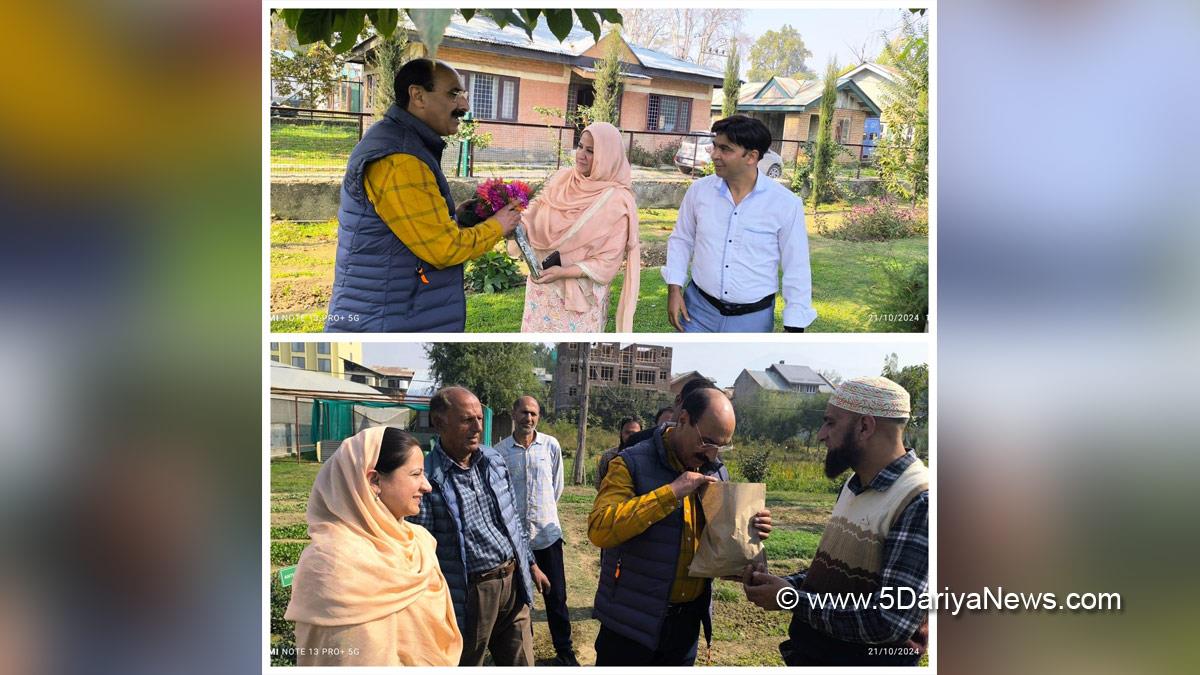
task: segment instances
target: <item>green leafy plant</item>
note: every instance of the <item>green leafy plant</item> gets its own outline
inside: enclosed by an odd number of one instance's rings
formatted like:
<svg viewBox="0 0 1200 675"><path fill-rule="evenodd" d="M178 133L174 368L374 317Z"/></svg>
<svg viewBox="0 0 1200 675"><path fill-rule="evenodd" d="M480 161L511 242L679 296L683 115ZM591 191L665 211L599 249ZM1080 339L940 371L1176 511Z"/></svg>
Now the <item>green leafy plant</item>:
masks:
<svg viewBox="0 0 1200 675"><path fill-rule="evenodd" d="M769 458L771 451L770 447L760 447L743 456L740 467L740 472L746 481L754 483L766 483L768 475L770 471Z"/></svg>
<svg viewBox="0 0 1200 675"><path fill-rule="evenodd" d="M920 263L907 267L890 260L884 267L886 290L886 300L878 312L880 316L887 318L894 317L892 331L897 332L921 332L925 330L929 308L928 275L928 264Z"/></svg>
<svg viewBox="0 0 1200 675"><path fill-rule="evenodd" d="M672 164L674 156L679 150L681 143L677 141L660 147L656 150L647 149L636 143L632 143L629 150L628 157L631 164L648 167L656 167Z"/></svg>
<svg viewBox="0 0 1200 675"><path fill-rule="evenodd" d="M472 145L474 149L484 149L490 146L493 138L491 132L479 132L479 121L472 119L469 120L464 118L460 120L458 131L452 136L447 138L460 142L469 141Z"/></svg>
<svg viewBox="0 0 1200 675"><path fill-rule="evenodd" d="M271 574L270 601L271 657L271 666L296 666L294 623L283 618L291 598L291 589L283 587L279 580L278 574Z"/></svg>
<svg viewBox="0 0 1200 675"><path fill-rule="evenodd" d="M270 548L271 564L284 566L297 564L301 553L307 544L303 542L272 542Z"/></svg>
<svg viewBox="0 0 1200 675"><path fill-rule="evenodd" d="M301 523L292 525L273 527L269 530L271 539L309 539L306 523Z"/></svg>
<svg viewBox="0 0 1200 675"><path fill-rule="evenodd" d="M524 282L524 277L521 273L517 262L501 251L491 251L469 263L465 276L467 287L473 291L484 293L496 293L516 286Z"/></svg>
<svg viewBox="0 0 1200 675"><path fill-rule="evenodd" d="M818 204L836 201L837 197L835 190L834 171L833 165L838 146L832 136L832 125L837 94L837 64L835 60L827 66L822 93L816 142L812 155L813 159L811 178L811 191L810 196L814 209Z"/></svg>

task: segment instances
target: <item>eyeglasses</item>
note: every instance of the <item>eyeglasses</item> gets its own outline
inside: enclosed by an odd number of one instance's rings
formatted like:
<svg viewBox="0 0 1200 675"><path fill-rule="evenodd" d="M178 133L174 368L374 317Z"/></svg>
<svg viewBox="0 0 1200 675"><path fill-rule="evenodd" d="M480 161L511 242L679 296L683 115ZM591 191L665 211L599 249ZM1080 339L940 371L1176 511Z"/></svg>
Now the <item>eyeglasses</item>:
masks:
<svg viewBox="0 0 1200 675"><path fill-rule="evenodd" d="M465 90L455 88L448 91L447 94L451 99L457 100L458 98L469 99L469 92Z"/></svg>
<svg viewBox="0 0 1200 675"><path fill-rule="evenodd" d="M714 449L719 454L723 454L729 452L734 448L734 444L720 445L702 437L700 447L703 449Z"/></svg>

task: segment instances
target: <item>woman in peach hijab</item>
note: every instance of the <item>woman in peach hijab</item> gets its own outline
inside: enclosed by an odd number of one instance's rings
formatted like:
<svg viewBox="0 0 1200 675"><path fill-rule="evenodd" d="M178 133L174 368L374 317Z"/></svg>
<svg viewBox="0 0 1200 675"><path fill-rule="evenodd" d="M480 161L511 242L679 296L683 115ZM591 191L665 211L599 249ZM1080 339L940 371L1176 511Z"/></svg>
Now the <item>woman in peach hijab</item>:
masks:
<svg viewBox="0 0 1200 675"><path fill-rule="evenodd" d="M528 278L522 326L522 332L603 332L606 324L610 284L623 263L628 261L616 317L616 331L631 332L639 288L640 262L637 207L632 190L630 166L625 156L620 131L609 123L593 123L582 132L573 167L564 168L549 178L546 186L521 217L523 226L540 261L557 253L560 265L546 267L540 279ZM515 242L509 242L510 255L520 256Z"/></svg>
<svg viewBox="0 0 1200 675"><path fill-rule="evenodd" d="M418 513L422 496L432 490L424 475L424 460L418 441L408 433L388 427L369 428L344 441L319 472L308 504L307 521L312 543L303 551L294 577L292 597L284 618L296 622L297 665L386 666L454 666L460 660L462 641L446 582L439 568L433 535L404 519Z"/></svg>

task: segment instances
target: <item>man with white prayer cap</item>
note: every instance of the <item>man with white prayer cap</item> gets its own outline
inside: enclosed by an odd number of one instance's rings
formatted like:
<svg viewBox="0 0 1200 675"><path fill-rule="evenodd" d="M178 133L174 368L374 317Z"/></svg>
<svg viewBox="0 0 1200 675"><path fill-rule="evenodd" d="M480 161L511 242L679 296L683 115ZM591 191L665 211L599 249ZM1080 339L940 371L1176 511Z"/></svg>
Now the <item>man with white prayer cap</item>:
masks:
<svg viewBox="0 0 1200 675"><path fill-rule="evenodd" d="M909 392L884 376L852 379L838 386L828 403L818 439L828 446L824 472L832 479L850 468L854 472L843 486L809 569L783 578L768 574L762 562L746 568L743 580L747 598L767 610L790 609L793 613L788 639L779 646L786 665L916 665L928 644L928 614L917 601L928 588L928 470L913 450L903 447L903 431L911 412ZM853 594L870 597L867 603L832 606L813 602L814 594ZM898 609L898 604L913 605L911 609Z"/></svg>

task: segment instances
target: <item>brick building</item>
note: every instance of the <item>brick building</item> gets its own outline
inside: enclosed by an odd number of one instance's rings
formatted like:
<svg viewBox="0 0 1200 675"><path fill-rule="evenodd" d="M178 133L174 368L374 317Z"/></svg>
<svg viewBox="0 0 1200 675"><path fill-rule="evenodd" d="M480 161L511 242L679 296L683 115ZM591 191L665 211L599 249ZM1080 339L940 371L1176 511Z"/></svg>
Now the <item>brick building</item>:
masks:
<svg viewBox="0 0 1200 675"><path fill-rule="evenodd" d="M723 72L629 43L616 32L605 33L598 42L578 24L561 43L540 18L531 38L521 29L510 25L502 29L485 16L475 16L469 23L456 15L446 29L436 57L456 68L466 81L472 114L480 123L480 130L492 134L491 145L477 154L477 160L552 161L557 152L553 135L545 125L565 125L566 117L546 115L545 108L572 114L578 105L590 105L594 99L595 62L604 56L609 40L621 40L623 74L617 126L624 131L669 133L665 136L639 135L633 142L650 153L679 143L680 134L708 131L710 124L710 103L714 88L722 84ZM371 37L353 48L350 62L369 63L378 37ZM378 75L367 67L365 100L371 101ZM414 39L407 57L425 56L425 48ZM561 139L568 151L576 141L567 131ZM506 123L537 125L523 128ZM398 28L414 29L403 21Z"/></svg>
<svg viewBox="0 0 1200 675"><path fill-rule="evenodd" d="M816 139L823 88L822 80L801 80L773 76L768 82L743 83L740 88L737 112L762 120L769 128L773 138L794 141L807 141ZM832 131L834 141L848 147L848 151L835 156L836 161L844 163L856 161L860 155L866 155L878 135L880 114L888 82L895 82L895 74L887 67L868 62L843 75L838 81ZM794 160L800 145L777 143L772 147L788 161ZM714 117L719 117L723 95L719 89L712 96L711 109Z"/></svg>
<svg viewBox="0 0 1200 675"><path fill-rule="evenodd" d="M671 393L671 376L672 348L645 344L630 344L622 349L619 342L592 343L589 362L590 386L596 388L621 386L641 390ZM579 406L582 395L583 381L584 343L569 342L556 344L557 360L553 383L553 399L556 410Z"/></svg>

